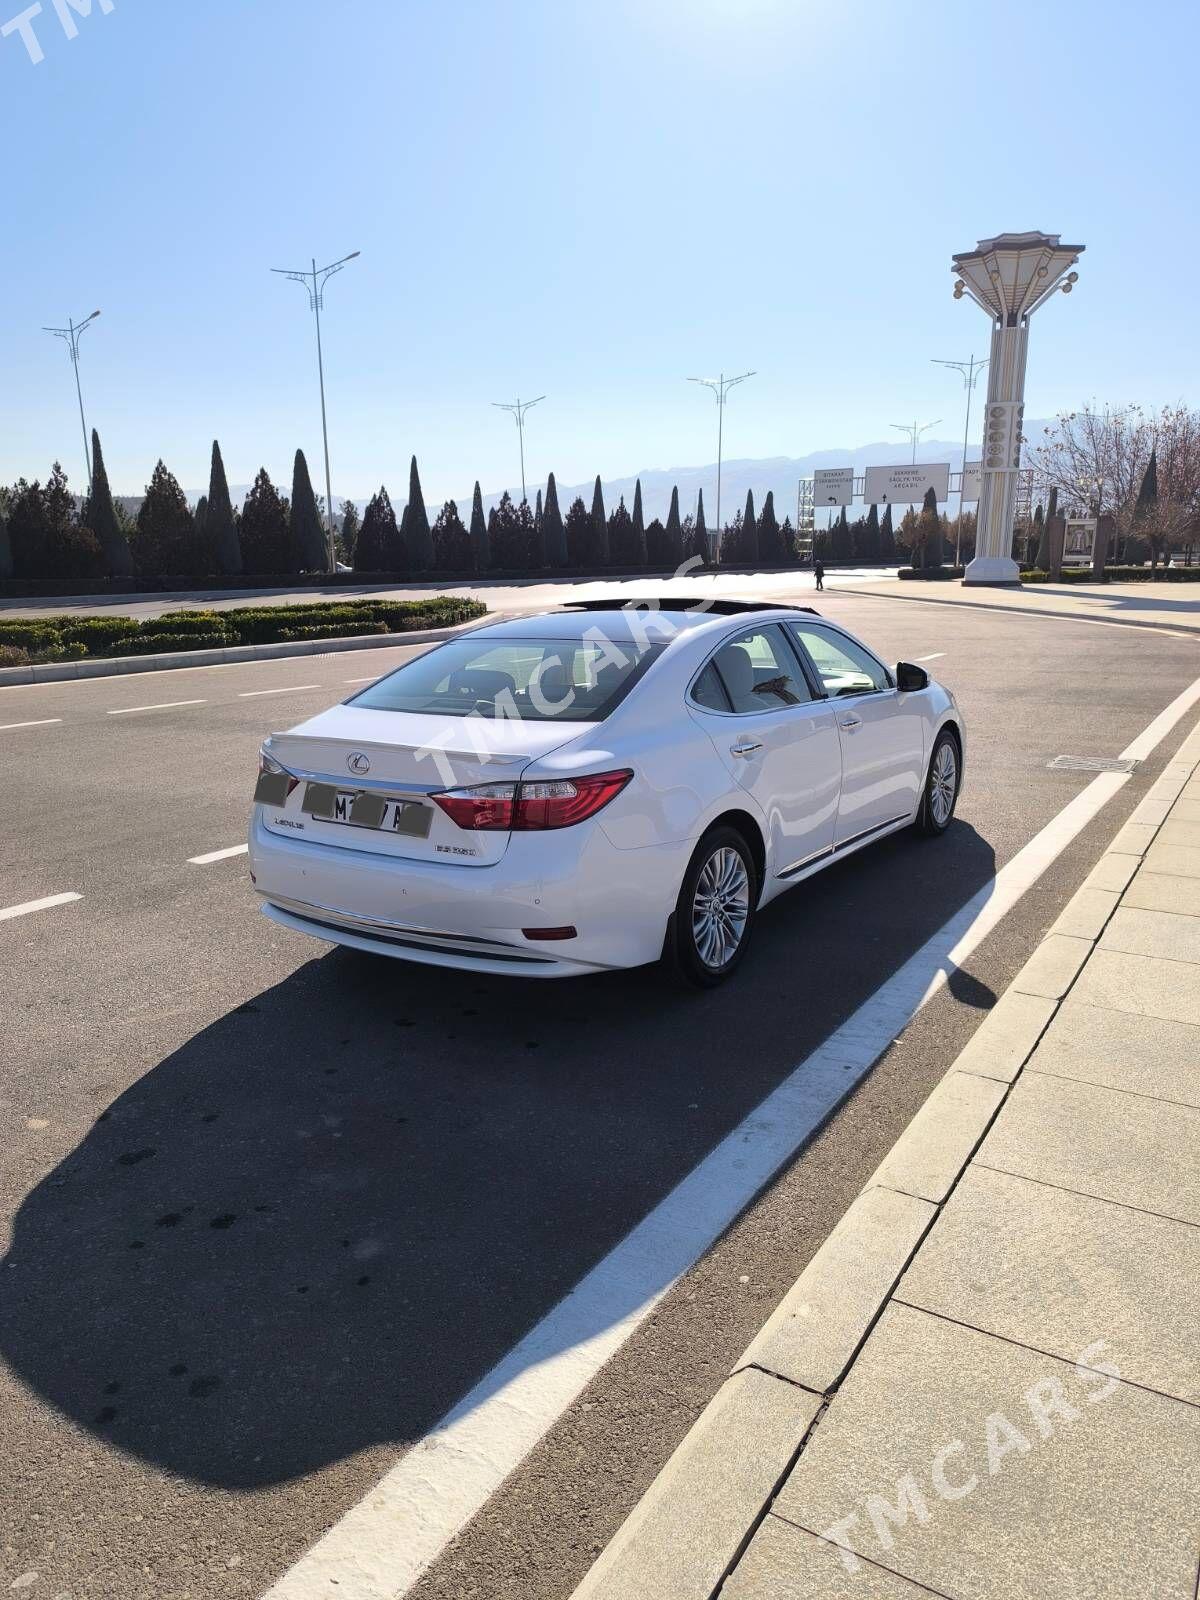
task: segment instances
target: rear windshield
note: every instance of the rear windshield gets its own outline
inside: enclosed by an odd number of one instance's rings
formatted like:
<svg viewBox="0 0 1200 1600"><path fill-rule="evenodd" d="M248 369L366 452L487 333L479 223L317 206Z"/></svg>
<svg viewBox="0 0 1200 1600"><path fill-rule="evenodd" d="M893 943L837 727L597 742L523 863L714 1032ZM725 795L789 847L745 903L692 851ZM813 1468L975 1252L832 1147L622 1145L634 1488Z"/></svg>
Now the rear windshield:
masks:
<svg viewBox="0 0 1200 1600"><path fill-rule="evenodd" d="M351 699L350 704L372 709L412 713L539 721L603 721L664 649L662 644L550 639L496 641L468 636L442 645L404 665Z"/></svg>

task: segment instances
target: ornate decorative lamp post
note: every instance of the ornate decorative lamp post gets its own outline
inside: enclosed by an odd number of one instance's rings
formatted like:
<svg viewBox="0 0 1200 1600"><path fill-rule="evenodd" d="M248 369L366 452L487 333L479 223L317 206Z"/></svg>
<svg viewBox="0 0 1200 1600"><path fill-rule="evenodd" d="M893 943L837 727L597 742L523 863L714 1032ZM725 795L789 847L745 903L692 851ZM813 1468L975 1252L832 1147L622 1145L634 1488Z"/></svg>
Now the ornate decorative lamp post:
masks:
<svg viewBox="0 0 1200 1600"><path fill-rule="evenodd" d="M976 553L963 578L965 584L1018 584L1019 569L1010 552L1020 464L1028 328L1031 315L1056 291L1070 292L1079 275L1071 270L1085 247L1061 244L1059 236L1035 231L980 240L975 249L952 257L955 299L968 295L992 318L992 337L981 463L981 486L977 517Z"/></svg>

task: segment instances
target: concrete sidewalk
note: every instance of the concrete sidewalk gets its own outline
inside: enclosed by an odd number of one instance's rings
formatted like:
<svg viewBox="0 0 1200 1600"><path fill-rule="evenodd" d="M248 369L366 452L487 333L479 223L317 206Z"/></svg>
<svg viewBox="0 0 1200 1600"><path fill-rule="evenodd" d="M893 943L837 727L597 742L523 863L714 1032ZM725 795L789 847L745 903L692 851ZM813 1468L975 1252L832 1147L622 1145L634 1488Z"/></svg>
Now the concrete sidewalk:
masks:
<svg viewBox="0 0 1200 1600"><path fill-rule="evenodd" d="M770 1319L575 1594L582 1600L869 1600L1197 1600L1200 1567L1200 726L1144 799L1032 957Z"/></svg>
<svg viewBox="0 0 1200 1600"><path fill-rule="evenodd" d="M1119 624L1125 627L1150 629L1200 637L1200 583L1149 582L1092 584L1030 584L1013 588L971 587L958 583L892 579L876 582L865 588L853 577L831 568L826 577L826 591L868 593L887 598L941 606L950 605L1026 614L1035 617L1057 617L1085 623Z"/></svg>

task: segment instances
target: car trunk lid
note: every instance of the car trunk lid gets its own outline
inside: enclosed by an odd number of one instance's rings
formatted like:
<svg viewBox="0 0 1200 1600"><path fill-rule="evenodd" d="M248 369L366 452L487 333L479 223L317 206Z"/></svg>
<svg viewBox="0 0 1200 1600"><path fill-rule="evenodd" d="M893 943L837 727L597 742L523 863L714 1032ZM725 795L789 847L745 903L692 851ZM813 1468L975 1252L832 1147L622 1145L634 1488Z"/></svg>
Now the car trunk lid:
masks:
<svg viewBox="0 0 1200 1600"><path fill-rule="evenodd" d="M290 731L271 735L266 747L268 755L299 780L283 805L264 804L262 821L269 831L318 843L399 858L484 867L503 857L510 835L506 832L464 830L429 797L438 790L517 781L529 764L587 732L590 724L461 718L375 710L349 704L336 706Z"/></svg>

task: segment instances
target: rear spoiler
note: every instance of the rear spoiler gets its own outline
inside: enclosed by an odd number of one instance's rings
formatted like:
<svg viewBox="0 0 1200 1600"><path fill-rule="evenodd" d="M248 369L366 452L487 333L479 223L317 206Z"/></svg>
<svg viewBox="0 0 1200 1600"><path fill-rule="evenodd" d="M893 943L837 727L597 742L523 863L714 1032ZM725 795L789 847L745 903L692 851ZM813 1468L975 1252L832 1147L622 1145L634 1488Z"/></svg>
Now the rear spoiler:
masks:
<svg viewBox="0 0 1200 1600"><path fill-rule="evenodd" d="M620 596L566 602L555 610L585 612L646 609L709 613L716 616L745 614L767 611L801 612L816 615L821 615L813 607L776 602L740 600L705 596L668 596L627 599Z"/></svg>

